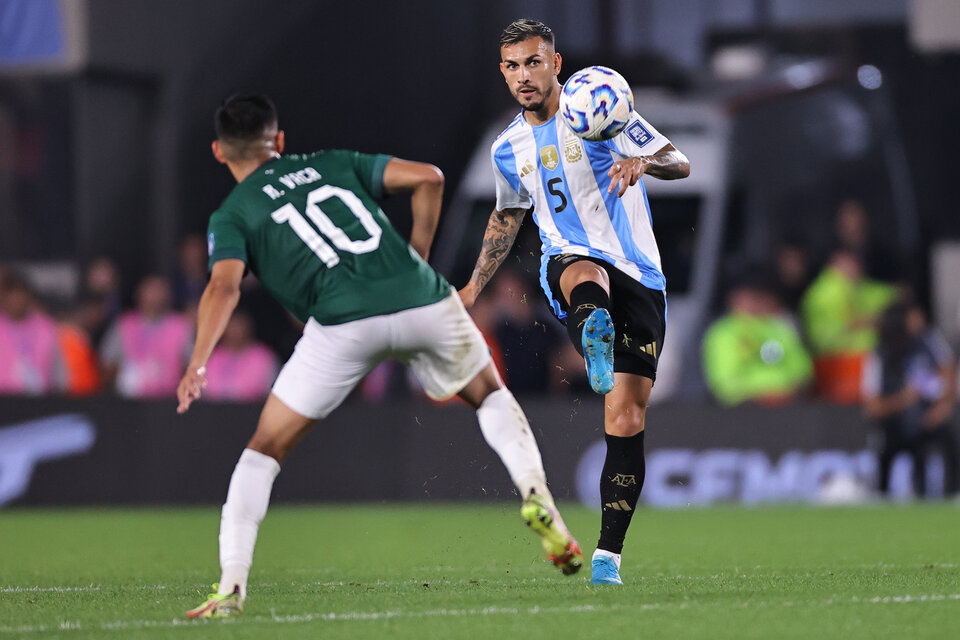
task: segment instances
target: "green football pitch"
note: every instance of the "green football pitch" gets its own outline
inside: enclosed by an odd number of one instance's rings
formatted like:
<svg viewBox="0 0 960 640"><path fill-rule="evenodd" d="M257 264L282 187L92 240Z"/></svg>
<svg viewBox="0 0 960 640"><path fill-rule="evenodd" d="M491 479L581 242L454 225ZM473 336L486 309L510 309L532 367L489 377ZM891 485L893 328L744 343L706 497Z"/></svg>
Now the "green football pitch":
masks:
<svg viewBox="0 0 960 640"><path fill-rule="evenodd" d="M63 510L12 509L0 513L0 637L115 638L510 638L904 638L960 638L960 504L944 504L821 509L797 507L692 509L679 511L642 510L637 514L624 556L623 587L590 587L588 566L575 577L564 577L542 558L538 540L520 523L518 504L492 504L440 505L280 506L272 509L262 527L244 614L233 620L186 621L182 612L202 601L218 576L216 539L220 512L214 508ZM566 519L589 555L596 538L598 514L567 506Z"/></svg>

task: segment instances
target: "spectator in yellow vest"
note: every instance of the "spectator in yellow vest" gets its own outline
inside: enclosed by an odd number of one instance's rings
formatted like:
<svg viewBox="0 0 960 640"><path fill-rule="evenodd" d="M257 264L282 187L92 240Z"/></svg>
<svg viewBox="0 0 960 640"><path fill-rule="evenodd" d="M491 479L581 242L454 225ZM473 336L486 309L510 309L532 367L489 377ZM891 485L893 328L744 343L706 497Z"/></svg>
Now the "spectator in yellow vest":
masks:
<svg viewBox="0 0 960 640"><path fill-rule="evenodd" d="M771 287L758 280L743 280L731 290L727 298L728 313L711 324L705 335L703 343L703 365L707 384L716 399L727 406L749 401L777 405L793 401L811 379L812 371L811 361L796 329L784 315L779 302Z"/></svg>
<svg viewBox="0 0 960 640"><path fill-rule="evenodd" d="M878 316L894 299L896 290L894 286L865 278L861 259L849 249L838 249L804 295L801 305L803 325L814 359L816 383L819 394L829 400L850 405L859 401L862 365L865 355L876 346L875 322Z"/></svg>

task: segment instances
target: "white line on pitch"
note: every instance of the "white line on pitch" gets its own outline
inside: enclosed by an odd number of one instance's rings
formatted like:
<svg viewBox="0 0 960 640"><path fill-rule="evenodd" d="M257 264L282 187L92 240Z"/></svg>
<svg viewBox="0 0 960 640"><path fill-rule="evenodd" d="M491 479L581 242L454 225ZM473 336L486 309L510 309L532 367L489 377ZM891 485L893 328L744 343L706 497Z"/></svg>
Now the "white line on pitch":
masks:
<svg viewBox="0 0 960 640"><path fill-rule="evenodd" d="M391 587L426 582L437 585L461 585L474 584L480 586L503 586L540 583L564 583L561 577L538 577L501 579L490 577L452 579L425 577L418 579L364 581L346 579L342 580L302 583L306 587L314 586L327 587L350 586L373 587ZM732 572L724 574L698 575L673 574L661 572L640 577L641 581L687 580L692 581L711 581L721 579L765 579L773 576L784 577L778 573L744 573ZM73 586L0 586L0 593L57 592L56 593L101 591L104 587L98 584ZM856 565L861 568L903 569L926 568L950 569L959 565L946 563L926 563L902 565L879 563ZM124 586L110 587L110 589L125 590L162 590L171 588L167 585L150 585ZM252 583L256 587L273 587L287 584L296 585L282 581L269 583L261 582ZM313 573L326 573L326 571L314 571L294 570L294 574ZM806 577L826 575L827 571L802 574ZM848 572L842 568L831 573L844 574ZM445 566L432 569L450 569Z"/></svg>
<svg viewBox="0 0 960 640"><path fill-rule="evenodd" d="M34 586L16 586L0 587L0 593L55 592L59 593L72 592L92 592L101 590L101 585L91 585L66 587L64 586L52 586L48 587ZM137 585L139 586L127 587L123 586L115 588L119 590L131 589L138 590L163 590L169 588L165 585Z"/></svg>
<svg viewBox="0 0 960 640"><path fill-rule="evenodd" d="M672 609L685 610L695 606L688 602L646 603L638 606L612 605L584 605L569 607L492 607L464 609L434 609L422 611L391 610L376 612L330 612L286 615L254 616L218 621L175 619L167 621L147 620L121 620L85 627L78 622L66 621L51 625L0 626L0 633L15 633L20 634L44 632L99 629L105 631L153 628L168 628L210 624L236 624L269 622L277 624L304 623L319 621L372 621L403 618L466 617L500 615L505 616L601 612L615 611L622 609L646 611ZM746 601L739 604L722 603L724 607L755 608L769 607L828 606L852 604L903 604L953 602L960 601L960 594L922 594L920 595L860 596L802 601Z"/></svg>
<svg viewBox="0 0 960 640"><path fill-rule="evenodd" d="M40 592L56 592L61 593L65 592L96 591L100 591L100 586L90 585L85 586L67 587L53 586L55 587L43 587L37 586L25 587L21 586L7 587L0 588L0 593Z"/></svg>

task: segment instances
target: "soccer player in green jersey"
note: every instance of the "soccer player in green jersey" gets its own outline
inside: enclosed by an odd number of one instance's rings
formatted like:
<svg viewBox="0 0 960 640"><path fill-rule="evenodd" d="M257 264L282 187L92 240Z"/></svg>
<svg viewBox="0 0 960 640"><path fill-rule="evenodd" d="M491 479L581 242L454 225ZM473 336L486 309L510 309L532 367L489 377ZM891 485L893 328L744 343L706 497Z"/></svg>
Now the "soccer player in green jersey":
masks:
<svg viewBox="0 0 960 640"><path fill-rule="evenodd" d="M211 144L215 158L228 167L238 184L209 221L210 280L199 303L197 337L191 361L178 386L179 414L187 411L206 385L205 366L239 300L241 277L248 268L287 309L305 323L303 335L281 371L264 406L256 429L234 470L222 512L220 535L221 580L207 601L187 613L187 617L223 617L241 612L259 525L266 513L273 482L285 457L317 422L336 408L363 377L383 359L391 357L410 365L431 397L441 399L457 394L476 410L483 437L498 454L524 500L520 511L524 520L539 535L549 558L566 574L575 573L583 563L581 550L562 522L548 490L538 448L522 410L497 374L484 341L452 287L426 263L441 208L444 175L433 165L347 151L322 151L308 155L281 155L285 142L273 104L264 96L231 96L216 110L217 139ZM383 194L410 192L413 223L409 244L400 237L376 203Z"/></svg>

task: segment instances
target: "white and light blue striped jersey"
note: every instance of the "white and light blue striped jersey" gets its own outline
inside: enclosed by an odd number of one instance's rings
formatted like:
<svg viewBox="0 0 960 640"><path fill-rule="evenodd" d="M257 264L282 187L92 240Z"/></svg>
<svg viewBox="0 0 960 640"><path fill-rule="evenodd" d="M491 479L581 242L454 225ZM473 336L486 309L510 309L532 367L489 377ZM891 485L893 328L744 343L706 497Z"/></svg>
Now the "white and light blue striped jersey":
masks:
<svg viewBox="0 0 960 640"><path fill-rule="evenodd" d="M493 143L491 153L495 178L498 210L532 208L542 243L540 280L548 299L554 299L546 282L546 266L550 255L565 254L591 256L605 261L650 289L666 290L659 252L653 232L650 209L642 179L621 197L606 192L611 179L606 175L614 162L631 157L654 154L670 141L635 112L627 126L617 137L605 141L587 141L578 137L556 116L542 125L530 126L521 112ZM557 306L553 301L555 314L563 318Z"/></svg>

